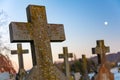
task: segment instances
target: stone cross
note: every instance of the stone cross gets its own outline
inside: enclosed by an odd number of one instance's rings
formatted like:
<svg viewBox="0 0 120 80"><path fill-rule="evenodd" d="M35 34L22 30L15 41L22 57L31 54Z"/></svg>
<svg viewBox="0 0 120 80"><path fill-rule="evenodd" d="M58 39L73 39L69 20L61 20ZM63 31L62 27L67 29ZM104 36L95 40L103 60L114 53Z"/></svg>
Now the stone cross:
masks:
<svg viewBox="0 0 120 80"><path fill-rule="evenodd" d="M96 48L92 48L92 52L93 54L97 54L98 56L98 64L102 64L101 63L106 61L106 59L105 54L110 51L108 45L107 48L104 44L104 40L97 40L97 44Z"/></svg>
<svg viewBox="0 0 120 80"><path fill-rule="evenodd" d="M87 64L87 60L85 55L82 55L82 66L83 72L81 78L81 80L90 80L90 79L88 75Z"/></svg>
<svg viewBox="0 0 120 80"><path fill-rule="evenodd" d="M99 40L98 39L96 48L92 48L93 55L94 54L99 54L100 58L100 60L99 60L101 65L100 65L98 69L98 73L94 75L96 76L93 77L93 80L114 80L114 76L110 71L109 67L107 66L110 65L106 63L106 60L105 53L109 52L109 47L105 47L104 42L104 40Z"/></svg>
<svg viewBox="0 0 120 80"><path fill-rule="evenodd" d="M23 55L24 54L28 53L28 50L24 49L26 50L22 50L22 44L17 44L17 50L11 50L11 54L18 54L18 59L19 63L18 61L19 65L19 73L18 71L19 76L18 74L19 80L23 80L24 76L25 78L26 72L24 68Z"/></svg>
<svg viewBox="0 0 120 80"><path fill-rule="evenodd" d="M63 54L59 54L59 58L64 58L65 69L65 73L69 80L70 80L70 69L69 65L68 58L72 58L73 56L73 54L72 53L68 53L68 48L67 47L63 47Z"/></svg>
<svg viewBox="0 0 120 80"><path fill-rule="evenodd" d="M10 38L11 42L30 42L31 44L32 51L33 65L34 65L27 78L25 79L30 80L53 80L58 79L58 75L56 78L56 74L55 71L53 67L53 63L51 49L50 42L61 42L65 40L65 37L63 24L49 24L47 23L47 19L46 15L45 6L30 5L26 8L27 12L27 18L28 22L11 22L9 26L10 30ZM34 67L35 66L37 67Z"/></svg>
<svg viewBox="0 0 120 80"><path fill-rule="evenodd" d="M82 55L82 64L84 72L84 74L87 74L87 60L85 55Z"/></svg>

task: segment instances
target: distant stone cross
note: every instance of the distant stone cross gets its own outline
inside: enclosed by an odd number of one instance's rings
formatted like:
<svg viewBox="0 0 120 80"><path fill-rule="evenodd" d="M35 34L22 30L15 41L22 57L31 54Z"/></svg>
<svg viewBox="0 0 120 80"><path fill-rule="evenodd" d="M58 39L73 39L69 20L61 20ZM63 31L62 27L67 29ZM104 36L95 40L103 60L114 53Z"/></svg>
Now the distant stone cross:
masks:
<svg viewBox="0 0 120 80"><path fill-rule="evenodd" d="M59 54L59 58L64 58L65 68L66 73L65 71L65 73L69 80L70 80L70 69L69 65L68 58L72 58L73 56L73 54L72 53L68 53L68 48L67 47L63 47L63 53L65 54Z"/></svg>
<svg viewBox="0 0 120 80"><path fill-rule="evenodd" d="M106 59L105 54L110 51L108 46L107 48L104 44L104 40L99 40L98 39L96 48L92 48L92 52L93 54L97 54L98 56L98 63L101 64L101 63L106 61Z"/></svg>
<svg viewBox="0 0 120 80"><path fill-rule="evenodd" d="M114 80L114 76L113 73L110 72L110 69L108 65L110 64L106 63L106 60L105 53L109 52L109 47L106 47L104 44L104 40L99 40L98 39L96 48L92 48L92 50L93 54L97 54L100 56L98 58L100 62L99 63L100 65L98 69L98 73L96 74L95 75L94 77L93 75L93 79L96 80Z"/></svg>
<svg viewBox="0 0 120 80"><path fill-rule="evenodd" d="M63 24L48 24L47 21L45 8L44 6L30 5L29 5L26 10L27 10L27 15L28 23L26 22L11 22L10 25L10 36L11 42L29 42L31 43L31 47L33 52L32 54L33 62L33 66L38 66L35 69L31 70L30 74L30 78L27 79L32 80L55 80L56 74L53 67L53 63L51 49L50 42L61 42L65 40L65 37Z"/></svg>
<svg viewBox="0 0 120 80"><path fill-rule="evenodd" d="M21 44L17 44L17 50L11 50L11 54L18 54L19 67L19 74L18 72L19 76L19 80L23 80L23 76L24 78L26 74L26 70L25 72L24 68L23 55L23 54L28 53L28 50L24 49L26 50L22 50L22 45Z"/></svg>
<svg viewBox="0 0 120 80"><path fill-rule="evenodd" d="M87 64L87 60L85 55L82 55L82 71L84 71L80 74L82 74L81 79L82 80L90 80L90 79L88 75Z"/></svg>
<svg viewBox="0 0 120 80"><path fill-rule="evenodd" d="M82 67L84 71L84 74L87 74L87 60L85 55L82 55L82 66L84 67Z"/></svg>

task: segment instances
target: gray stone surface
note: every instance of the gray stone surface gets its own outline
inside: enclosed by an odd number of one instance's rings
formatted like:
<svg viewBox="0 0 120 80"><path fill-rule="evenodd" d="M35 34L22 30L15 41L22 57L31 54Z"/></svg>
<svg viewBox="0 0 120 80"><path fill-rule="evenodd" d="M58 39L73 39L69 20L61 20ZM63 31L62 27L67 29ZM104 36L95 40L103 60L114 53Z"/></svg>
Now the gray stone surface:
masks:
<svg viewBox="0 0 120 80"><path fill-rule="evenodd" d="M109 52L109 47L106 47L104 44L104 40L99 40L98 39L96 48L91 49L93 50L93 54L96 54L94 53L102 55L100 57L100 61L101 63L98 70L98 73L94 75L96 76L92 77L95 78L92 80L114 80L114 75L111 73L107 63L106 62L106 58L105 53Z"/></svg>
<svg viewBox="0 0 120 80"><path fill-rule="evenodd" d="M30 5L29 5L26 10L27 10L27 16L28 22L11 22L9 26L10 30L10 36L11 42L30 42L33 49L32 50L33 54L32 52L33 64L35 67L35 65L37 66L34 70L34 67L33 66L32 72L31 70L29 74L26 78L26 80L66 80L68 79L58 78L57 73L56 73L54 68L53 67L53 63L51 49L50 42L61 42L65 40L65 38L64 29L62 24L48 24L47 21L45 8L44 6Z"/></svg>
<svg viewBox="0 0 120 80"><path fill-rule="evenodd" d="M68 48L67 47L63 47L63 54L59 54L59 58L63 58L64 59L65 69L65 73L68 79L70 80L70 76L71 78L70 73L70 66L68 60L68 58L72 58L73 56L73 54L72 53L68 53Z"/></svg>
<svg viewBox="0 0 120 80"><path fill-rule="evenodd" d="M92 54L97 54L98 56L98 63L101 64L102 62L103 59L103 63L104 62L106 58L105 59L105 54L110 51L108 45L107 48L104 44L104 40L97 40L97 44L96 48L92 48Z"/></svg>
<svg viewBox="0 0 120 80"><path fill-rule="evenodd" d="M82 65L83 73L80 74L82 75L80 80L90 80L90 77L88 75L87 64L87 60L85 55L82 55Z"/></svg>

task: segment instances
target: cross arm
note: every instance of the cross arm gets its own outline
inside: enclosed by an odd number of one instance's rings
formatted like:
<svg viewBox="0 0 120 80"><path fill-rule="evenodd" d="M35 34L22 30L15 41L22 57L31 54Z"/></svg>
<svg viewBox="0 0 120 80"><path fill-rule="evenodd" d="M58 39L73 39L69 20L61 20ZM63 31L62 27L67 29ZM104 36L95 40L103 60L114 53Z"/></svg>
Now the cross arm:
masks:
<svg viewBox="0 0 120 80"><path fill-rule="evenodd" d="M71 54L70 52L68 55L68 58L72 58L73 56L72 52ZM59 58L64 58L65 55L63 54L59 54Z"/></svg>
<svg viewBox="0 0 120 80"><path fill-rule="evenodd" d="M73 54L71 53L69 53L68 56L68 58L73 58Z"/></svg>
<svg viewBox="0 0 120 80"><path fill-rule="evenodd" d="M96 48L92 48L92 54L98 54L98 50Z"/></svg>
<svg viewBox="0 0 120 80"><path fill-rule="evenodd" d="M95 47L97 48L92 48L92 54L100 54L104 53L100 47Z"/></svg>
<svg viewBox="0 0 120 80"><path fill-rule="evenodd" d="M59 58L64 58L64 54L59 54Z"/></svg>
<svg viewBox="0 0 120 80"><path fill-rule="evenodd" d="M48 24L48 32L50 39L51 42L61 42L65 40L65 35L64 28L63 24Z"/></svg>
<svg viewBox="0 0 120 80"><path fill-rule="evenodd" d="M100 47L92 48L92 54L98 54L110 52L110 50L108 46L106 48L105 46L102 50Z"/></svg>
<svg viewBox="0 0 120 80"><path fill-rule="evenodd" d="M30 24L29 23L19 22L11 22L9 26L10 34L10 38L11 42L29 42L27 41L31 40L29 32L29 29L28 31Z"/></svg>
<svg viewBox="0 0 120 80"><path fill-rule="evenodd" d="M18 50L11 50L11 54L18 54L17 51Z"/></svg>
<svg viewBox="0 0 120 80"><path fill-rule="evenodd" d="M110 49L108 45L106 48L105 46L105 53L110 52Z"/></svg>
<svg viewBox="0 0 120 80"><path fill-rule="evenodd" d="M21 53L24 54L30 53L29 52L29 50L28 49L24 49L24 51L23 49ZM19 54L17 50L11 50L11 54Z"/></svg>

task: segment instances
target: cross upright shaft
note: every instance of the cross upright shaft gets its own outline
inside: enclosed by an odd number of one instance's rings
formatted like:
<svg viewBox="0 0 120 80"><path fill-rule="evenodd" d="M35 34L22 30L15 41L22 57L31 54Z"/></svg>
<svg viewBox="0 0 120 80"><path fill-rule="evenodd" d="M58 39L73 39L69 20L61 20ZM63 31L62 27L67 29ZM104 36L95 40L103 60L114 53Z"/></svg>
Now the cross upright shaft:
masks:
<svg viewBox="0 0 120 80"><path fill-rule="evenodd" d="M47 21L45 8L44 6L30 5L27 7L27 13L28 23L22 22L11 22L10 25L10 36L11 42L28 42L32 43L31 45L33 49L32 51L35 53L32 53L33 63L34 66L37 65L37 69L38 69L36 73L39 73L36 75L33 74L33 76L38 76L36 80L56 80L51 77L57 75L52 73L53 69L52 67L53 65L52 56L51 51L50 42L60 42L65 40L65 36L64 31L63 24L48 24Z"/></svg>
<svg viewBox="0 0 120 80"><path fill-rule="evenodd" d="M105 54L110 51L108 45L107 48L104 44L104 40L97 40L97 44L96 48L92 48L92 52L93 54L97 54L98 56L98 63L100 64L107 61L106 60Z"/></svg>

